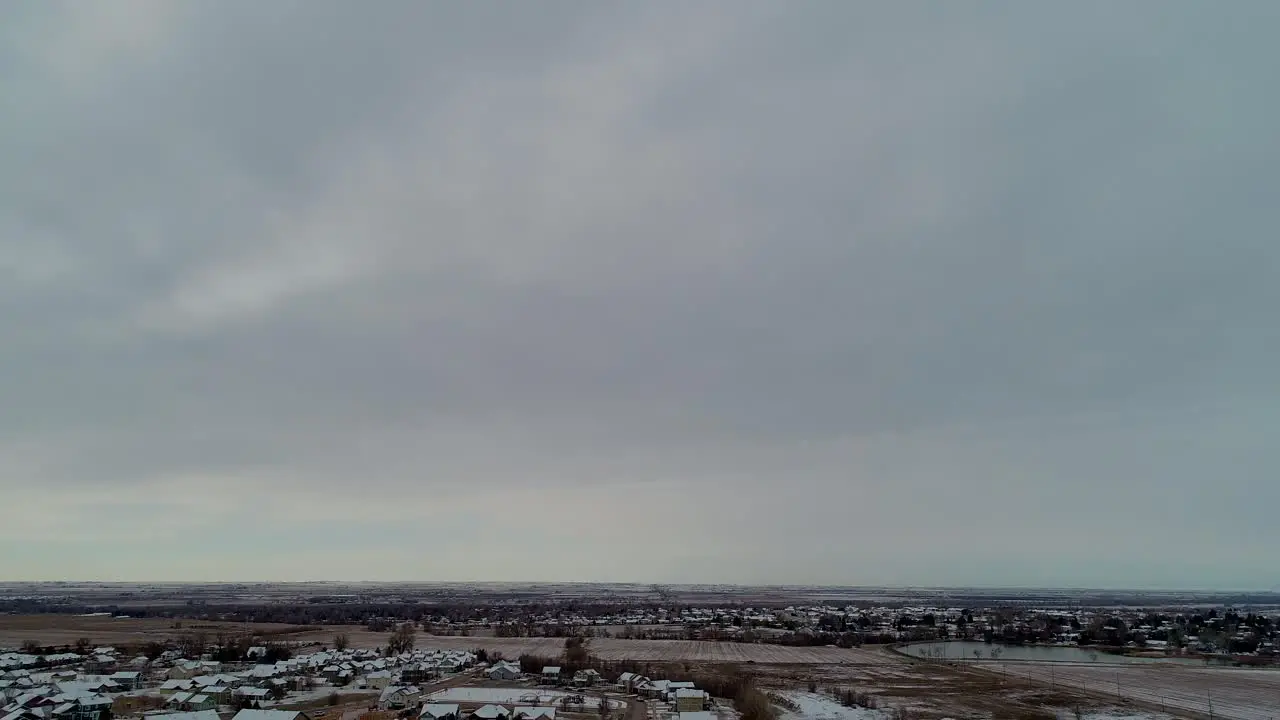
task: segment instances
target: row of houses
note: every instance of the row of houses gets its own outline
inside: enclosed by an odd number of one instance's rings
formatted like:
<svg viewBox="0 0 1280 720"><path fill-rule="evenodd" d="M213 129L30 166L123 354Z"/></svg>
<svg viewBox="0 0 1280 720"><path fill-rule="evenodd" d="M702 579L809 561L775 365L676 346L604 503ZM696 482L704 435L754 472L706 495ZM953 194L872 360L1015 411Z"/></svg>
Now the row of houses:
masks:
<svg viewBox="0 0 1280 720"><path fill-rule="evenodd" d="M93 683L81 683L73 681L62 681L12 694L6 694L4 704L0 709L0 720L97 720L110 713L112 699L98 692L100 688Z"/></svg>
<svg viewBox="0 0 1280 720"><path fill-rule="evenodd" d="M648 698L661 700L673 703L676 711L681 713L703 711L707 709L711 701L710 695L705 691L697 689L692 681L674 681L663 679L656 680L634 673L627 672L621 674L616 683L622 691Z"/></svg>
<svg viewBox="0 0 1280 720"><path fill-rule="evenodd" d="M461 712L459 704L426 704L422 708L418 717L422 720L556 720L556 708L549 706L517 706L510 708L500 704L487 704L467 713Z"/></svg>

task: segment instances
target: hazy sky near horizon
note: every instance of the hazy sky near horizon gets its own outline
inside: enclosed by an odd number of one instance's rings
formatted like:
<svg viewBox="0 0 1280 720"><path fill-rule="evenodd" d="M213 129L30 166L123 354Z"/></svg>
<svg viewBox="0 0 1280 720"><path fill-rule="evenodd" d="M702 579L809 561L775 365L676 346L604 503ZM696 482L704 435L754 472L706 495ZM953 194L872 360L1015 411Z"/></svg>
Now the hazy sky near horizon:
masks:
<svg viewBox="0 0 1280 720"><path fill-rule="evenodd" d="M0 579L401 579L1270 588L1280 584L1280 133L1276 2L482 3L124 0L5 4L0 21Z"/></svg>

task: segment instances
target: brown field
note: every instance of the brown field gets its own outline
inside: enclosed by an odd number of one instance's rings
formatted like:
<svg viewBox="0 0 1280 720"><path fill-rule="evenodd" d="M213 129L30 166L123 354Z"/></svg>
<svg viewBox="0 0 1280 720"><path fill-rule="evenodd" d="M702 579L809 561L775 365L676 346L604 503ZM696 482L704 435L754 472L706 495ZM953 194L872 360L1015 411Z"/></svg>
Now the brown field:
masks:
<svg viewBox="0 0 1280 720"><path fill-rule="evenodd" d="M90 617L66 615L0 615L0 647L20 646L24 642L30 640L45 646L73 645L79 638L88 638L94 645L138 645L153 641L163 641L196 629L211 634L221 632L239 634L249 631L256 634L289 632L293 626L281 624L260 623L247 626L241 623L186 620L178 621L166 619L118 619L100 616Z"/></svg>
<svg viewBox="0 0 1280 720"><path fill-rule="evenodd" d="M591 653L605 660L633 660L644 662L752 663L771 664L847 664L896 662L874 649L846 649L823 647L809 648L772 645L727 643L711 641L645 640L597 638L590 642ZM427 635L420 632L415 645L420 648L460 649L484 648L490 651L500 651L505 657L514 658L522 654L556 656L563 652L564 640L556 638L509 638L441 636ZM335 632L340 630L348 635L352 647L374 648L386 643L388 633L372 633L362 628L331 628L321 632L309 632L289 637L294 640L312 640L323 643L330 643Z"/></svg>
<svg viewBox="0 0 1280 720"><path fill-rule="evenodd" d="M87 638L96 645L134 645L171 639L191 631L264 634L274 634L292 642L312 642L318 645L330 645L336 633L346 633L353 648L375 648L385 644L389 633L373 633L361 626L302 627L267 623L244 624L231 622L155 619L121 619L60 615L0 615L0 646L18 646L29 639L44 645L70 645L80 638ZM628 659L646 662L751 663L782 665L789 664L854 664L898 662L874 649L805 648L770 645L750 645L709 641L637 640L598 638L591 642L592 652L606 661ZM416 645L421 648L464 649L484 648L513 658L525 653L555 657L563 651L564 640L555 638L513 638L434 636L419 632Z"/></svg>

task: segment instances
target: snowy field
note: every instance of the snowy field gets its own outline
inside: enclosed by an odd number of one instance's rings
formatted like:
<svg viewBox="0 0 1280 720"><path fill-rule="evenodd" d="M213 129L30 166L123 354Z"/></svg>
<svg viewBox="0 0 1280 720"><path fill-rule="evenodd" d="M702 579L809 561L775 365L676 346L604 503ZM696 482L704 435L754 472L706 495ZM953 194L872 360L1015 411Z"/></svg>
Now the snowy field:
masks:
<svg viewBox="0 0 1280 720"><path fill-rule="evenodd" d="M799 711L782 709L779 716L783 720L888 720L891 716L888 711L846 707L828 697L816 694L795 692L782 693L782 695L799 706Z"/></svg>
<svg viewBox="0 0 1280 720"><path fill-rule="evenodd" d="M1098 695L1138 700L1175 712L1190 711L1208 715L1211 708L1214 717L1220 720L1280 720L1280 670L1266 670L1223 668L1192 668L1183 666L1137 665L1102 667L1083 665L1008 663L1002 671L1013 679L1028 677L1036 681L1086 690ZM1121 717L1100 715L1097 720ZM991 667L998 672L1003 668Z"/></svg>
<svg viewBox="0 0 1280 720"><path fill-rule="evenodd" d="M561 698L573 694L562 691L522 688L457 687L438 691L428 696L428 702L437 703L488 703L512 705L540 705L538 698L551 698L550 702L559 703ZM587 696L583 705L587 708L598 708L599 699ZM614 708L622 707L617 701L611 701L610 706Z"/></svg>

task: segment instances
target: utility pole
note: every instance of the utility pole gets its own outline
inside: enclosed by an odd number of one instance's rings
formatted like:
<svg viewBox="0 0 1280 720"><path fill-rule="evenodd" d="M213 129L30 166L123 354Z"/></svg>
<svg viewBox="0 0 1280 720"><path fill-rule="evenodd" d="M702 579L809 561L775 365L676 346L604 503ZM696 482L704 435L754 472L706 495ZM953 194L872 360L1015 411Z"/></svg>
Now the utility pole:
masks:
<svg viewBox="0 0 1280 720"><path fill-rule="evenodd" d="M1212 697L1211 690L1207 689L1206 691L1208 700L1208 707L1210 720L1213 720L1214 716L1212 701Z"/></svg>

